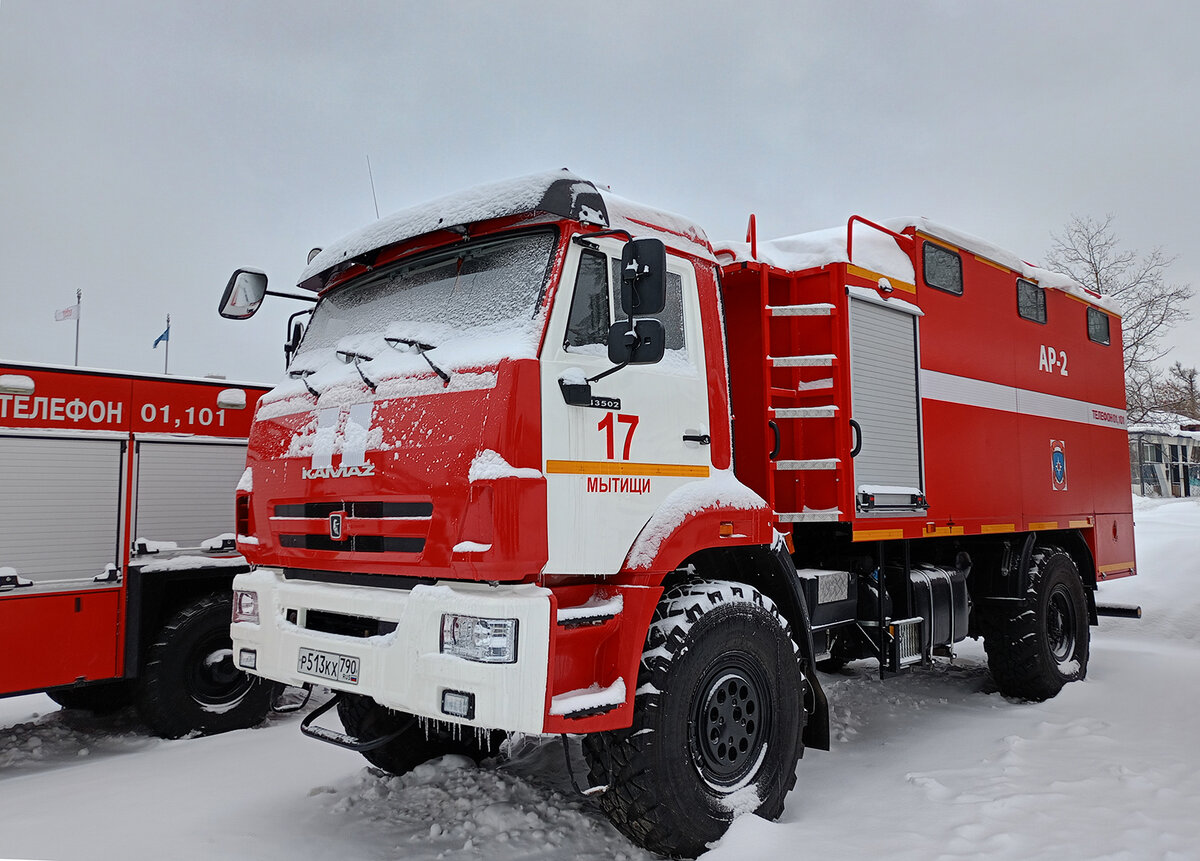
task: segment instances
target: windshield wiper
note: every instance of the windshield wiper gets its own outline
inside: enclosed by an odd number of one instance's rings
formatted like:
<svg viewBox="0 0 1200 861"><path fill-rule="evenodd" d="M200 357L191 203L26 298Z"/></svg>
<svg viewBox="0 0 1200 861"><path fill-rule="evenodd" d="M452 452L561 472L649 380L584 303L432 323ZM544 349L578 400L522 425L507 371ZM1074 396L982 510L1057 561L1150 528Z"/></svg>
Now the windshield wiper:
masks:
<svg viewBox="0 0 1200 861"><path fill-rule="evenodd" d="M300 379L309 393L315 397L319 397L319 392L312 387L307 381L307 377L316 372L311 369L297 369L288 371L288 376L294 379Z"/></svg>
<svg viewBox="0 0 1200 861"><path fill-rule="evenodd" d="M444 386L448 386L450 382L450 375L435 364L427 354L427 351L434 349L434 345L430 345L413 339L389 336L384 339L393 349L399 344L403 344L417 349L419 353L425 360L431 368L444 382Z"/></svg>
<svg viewBox="0 0 1200 861"><path fill-rule="evenodd" d="M338 350L337 355L343 362L347 362L353 361L355 367L361 379L368 387L372 393L376 393L377 384L368 378L362 369L361 365L361 361L372 361L373 357L352 351L344 350Z"/></svg>

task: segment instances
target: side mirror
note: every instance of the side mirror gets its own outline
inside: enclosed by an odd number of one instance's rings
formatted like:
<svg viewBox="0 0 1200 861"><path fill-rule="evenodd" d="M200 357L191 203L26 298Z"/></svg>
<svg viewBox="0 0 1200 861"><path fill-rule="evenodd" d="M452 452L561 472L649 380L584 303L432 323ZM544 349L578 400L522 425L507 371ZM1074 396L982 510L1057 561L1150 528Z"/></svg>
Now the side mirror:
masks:
<svg viewBox="0 0 1200 861"><path fill-rule="evenodd" d="M6 394L25 395L32 395L35 391L35 383L32 378L24 375L6 374L0 375L0 393Z"/></svg>
<svg viewBox="0 0 1200 861"><path fill-rule="evenodd" d="M267 276L259 270L237 269L231 277L226 287L219 306L220 315L228 319L248 319L256 313L266 294L267 286Z"/></svg>
<svg viewBox="0 0 1200 861"><path fill-rule="evenodd" d="M218 393L216 401L218 408L230 410L235 409L245 409L247 404L247 400L245 391L241 389L224 389Z"/></svg>
<svg viewBox="0 0 1200 861"><path fill-rule="evenodd" d="M608 356L610 361L617 365L631 364L635 365L656 363L662 360L665 352L665 330L661 321L654 319L642 319L634 322L619 322L611 326L608 337Z"/></svg>
<svg viewBox="0 0 1200 861"><path fill-rule="evenodd" d="M622 250L621 278L621 304L626 316L647 316L661 313L665 307L666 253L664 244L658 239L645 238L628 241Z"/></svg>

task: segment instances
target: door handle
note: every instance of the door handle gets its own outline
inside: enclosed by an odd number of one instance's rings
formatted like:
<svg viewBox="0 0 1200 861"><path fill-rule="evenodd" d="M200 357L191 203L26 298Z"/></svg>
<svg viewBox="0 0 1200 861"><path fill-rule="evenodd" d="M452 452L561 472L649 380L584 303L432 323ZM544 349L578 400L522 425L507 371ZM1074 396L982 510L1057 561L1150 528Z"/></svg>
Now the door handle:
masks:
<svg viewBox="0 0 1200 861"><path fill-rule="evenodd" d="M684 442L694 442L703 445L707 445L711 444L711 439L709 434L684 434L682 438Z"/></svg>
<svg viewBox="0 0 1200 861"><path fill-rule="evenodd" d="M851 458L856 457L862 449L863 441L862 430L860 425L856 420L850 419L849 424L854 434L855 442L850 453Z"/></svg>

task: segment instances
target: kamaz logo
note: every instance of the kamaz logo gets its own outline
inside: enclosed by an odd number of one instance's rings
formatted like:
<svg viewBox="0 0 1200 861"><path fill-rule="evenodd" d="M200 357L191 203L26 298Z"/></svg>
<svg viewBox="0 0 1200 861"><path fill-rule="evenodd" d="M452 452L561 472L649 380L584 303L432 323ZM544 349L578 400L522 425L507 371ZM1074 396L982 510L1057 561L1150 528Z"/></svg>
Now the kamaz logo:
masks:
<svg viewBox="0 0 1200 861"><path fill-rule="evenodd" d="M373 403L354 404L349 409L333 408L318 411L311 466L302 469L303 480L374 476L374 465L366 460L367 439L371 429L373 409ZM333 466L334 452L341 452L341 465Z"/></svg>
<svg viewBox="0 0 1200 861"><path fill-rule="evenodd" d="M302 469L302 476L305 480L312 479L339 478L343 477L370 476L374 475L374 464L368 463L358 466L343 464L337 467L326 467L306 468Z"/></svg>

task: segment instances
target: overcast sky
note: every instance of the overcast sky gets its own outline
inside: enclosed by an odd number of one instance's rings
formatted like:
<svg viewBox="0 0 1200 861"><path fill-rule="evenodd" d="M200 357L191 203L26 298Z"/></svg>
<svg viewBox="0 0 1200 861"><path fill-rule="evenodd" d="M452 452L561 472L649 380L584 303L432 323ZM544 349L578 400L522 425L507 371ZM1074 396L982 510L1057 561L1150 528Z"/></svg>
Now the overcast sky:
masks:
<svg viewBox="0 0 1200 861"><path fill-rule="evenodd" d="M236 266L262 267L278 290L292 286L310 250L375 219L366 159L371 158L380 212L385 214L474 184L561 167L610 186L617 194L691 216L715 239L741 239L753 211L763 238L834 226L856 213L875 219L918 214L988 239L1038 263L1070 215L1112 216L1126 246L1178 255L1170 280L1200 286L1200 249L1195 242L1200 65L1194 52L1200 4L1091 0L1071 3L893 2L477 2L71 2L0 0L0 359L71 363L75 326L53 318L82 288L81 365L161 372L164 348L151 346L171 314L170 372L272 381L282 372L284 321L298 304L272 299L252 322L226 322L215 314L220 291ZM1196 321L1176 329L1174 359L1200 366L1200 304L1192 303Z"/></svg>

